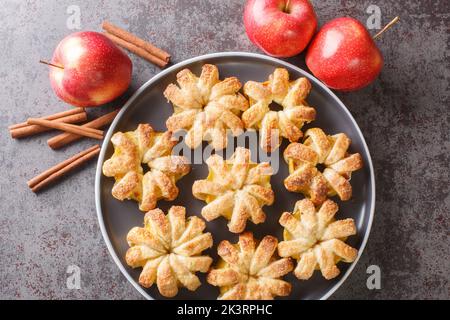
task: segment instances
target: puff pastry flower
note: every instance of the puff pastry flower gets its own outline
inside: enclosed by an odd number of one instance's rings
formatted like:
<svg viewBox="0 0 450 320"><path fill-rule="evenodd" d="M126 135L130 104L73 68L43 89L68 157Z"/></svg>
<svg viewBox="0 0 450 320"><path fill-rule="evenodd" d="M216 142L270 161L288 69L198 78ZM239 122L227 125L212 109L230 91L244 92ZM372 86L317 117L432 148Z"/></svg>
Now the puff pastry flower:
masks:
<svg viewBox="0 0 450 320"><path fill-rule="evenodd" d="M114 177L116 181L112 189L112 195L119 200L131 199L136 200L139 204L139 209L143 211L147 211L155 208L158 200L163 199L171 201L177 197L179 191L175 182L188 173L190 169L189 161L184 157L171 155L172 148L178 142L172 138L171 132L165 132L163 133L155 132L149 124L139 124L136 130L124 133L119 131L112 136L111 141L114 147L114 155L103 164L103 174L108 177ZM147 164L150 170L144 174L141 163Z"/></svg>
<svg viewBox="0 0 450 320"><path fill-rule="evenodd" d="M301 129L304 123L308 123L314 120L316 115L315 109L309 106L305 101L311 89L311 85L307 78L303 77L293 81L289 81L289 75L287 70L283 68L277 68L269 77L269 81L262 83L252 81L248 81L244 86L244 93L249 97L251 106L242 115L242 119L246 128L253 128L259 130L260 134L260 144L262 149L267 152L271 152L277 149L282 142L282 138L286 138L291 142L297 141L302 137L302 133ZM270 109L270 103L275 102L284 108L279 111L274 111Z"/></svg>
<svg viewBox="0 0 450 320"><path fill-rule="evenodd" d="M318 128L313 128L306 131L305 135L305 139L303 143L292 143L284 150L284 158L289 167L289 176L284 180L284 184L287 190L294 192L299 192L310 198L314 204L321 204L329 197L338 195L341 200L345 201L350 199L352 195L352 187L350 183L351 173L363 167L362 157L359 153L349 154L348 151L351 141L346 134L342 133L336 134L332 136L326 135L322 129ZM322 174L317 167L319 164L325 167Z"/></svg>
<svg viewBox="0 0 450 320"><path fill-rule="evenodd" d="M174 84L169 84L165 90L163 95L174 105L174 114L166 120L166 125L169 130L175 132L182 129L188 130L184 141L188 147L193 149L199 146L203 140L209 141L215 150L220 150L226 147L227 141L227 130L230 130L235 137L243 132L243 124L240 118L240 113L248 108L248 101L244 96L238 93L242 85L236 77L227 78L223 80L219 80L219 73L218 69L215 65L205 64L199 77L195 75L188 69L184 69L177 74L177 80L178 86Z"/></svg>
<svg viewBox="0 0 450 320"><path fill-rule="evenodd" d="M133 268L143 267L139 277L139 284L146 288L151 287L155 282L161 295L168 297L176 296L180 287L185 287L189 290L194 291L202 284L194 272L207 272L212 262L212 258L201 254L205 250L212 246L213 240L210 233L202 233L206 226L203 220L195 216L186 219L185 207L173 206L169 210L167 216L161 209L155 209L146 213L144 220L144 228L136 227L130 230L127 236L127 241L130 246L126 254L126 263Z"/></svg>
<svg viewBox="0 0 450 320"><path fill-rule="evenodd" d="M317 210L311 200L304 199L296 203L293 214L284 212L279 221L284 228L284 240L278 244L278 254L282 257L292 257L297 259L298 263L294 271L297 278L304 280L310 279L316 269L320 269L324 278L329 279L335 278L340 272L336 265L337 261L352 262L357 258L358 251L345 243L344 242L347 237L356 234L356 228L353 219L334 220L334 216L338 210L337 204L330 200L325 201Z"/></svg>
<svg viewBox="0 0 450 320"><path fill-rule="evenodd" d="M271 187L270 181L270 177L273 173L269 163L262 163L258 164L251 162L251 157L250 150L241 147L237 147L235 152L229 160L225 160L220 156L216 154L211 156L206 160L209 170L209 176L204 180L198 180L194 182L192 189L194 197L205 201L207 204L202 210L201 214L208 222L222 216L229 220L228 227L230 232L237 233L242 232L245 228L248 219L257 225L265 221L266 216L262 209L263 205L271 205L274 201L274 193Z"/></svg>
<svg viewBox="0 0 450 320"><path fill-rule="evenodd" d="M207 280L210 284L220 287L220 294L219 299L224 300L270 300L277 296L286 296L290 294L291 290L291 285L280 278L293 270L293 264L290 258L277 259L274 254L276 250L278 242L276 238L272 236L265 236L258 245L251 232L245 232L239 236L239 243L233 244L226 240L222 241L218 247L218 253L221 259L216 268L212 270L208 273Z"/></svg>

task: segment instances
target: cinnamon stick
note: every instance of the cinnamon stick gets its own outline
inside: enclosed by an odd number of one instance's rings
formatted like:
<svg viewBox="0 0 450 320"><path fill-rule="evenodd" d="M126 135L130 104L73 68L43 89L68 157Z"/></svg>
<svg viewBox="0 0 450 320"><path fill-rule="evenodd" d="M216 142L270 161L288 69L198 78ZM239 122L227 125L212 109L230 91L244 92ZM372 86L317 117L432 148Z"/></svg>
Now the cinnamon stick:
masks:
<svg viewBox="0 0 450 320"><path fill-rule="evenodd" d="M124 40L132 44L145 50L154 56L167 63L170 58L170 54L163 50L155 46L149 42L144 40L125 30L124 30L117 26L107 21L103 21L102 28L108 33Z"/></svg>
<svg viewBox="0 0 450 320"><path fill-rule="evenodd" d="M100 152L100 148L99 144L89 148L56 165L50 168L27 182L28 185L34 193L45 187L49 185L58 179L62 177L67 173L79 167L86 162L91 159L95 157Z"/></svg>
<svg viewBox="0 0 450 320"><path fill-rule="evenodd" d="M103 131L91 128L84 127L76 125L69 124L58 122L41 119L31 118L27 120L27 124L35 124L47 127L64 131L100 140L103 138Z"/></svg>
<svg viewBox="0 0 450 320"><path fill-rule="evenodd" d="M40 118L42 119L49 120L53 120L64 117L84 112L86 111L82 108L77 108L79 107L57 113L43 117ZM23 122L21 123L16 124L9 126L9 128L7 129L11 130L23 127L28 126L28 122Z"/></svg>
<svg viewBox="0 0 450 320"><path fill-rule="evenodd" d="M19 124L15 125L13 129L10 130L11 137L15 139L22 138L37 134L43 132L48 131L53 129L38 125L28 125L25 121L25 125ZM84 111L79 113L74 114L52 120L53 121L75 124L73 123L79 123L83 122L87 120L87 113Z"/></svg>
<svg viewBox="0 0 450 320"><path fill-rule="evenodd" d="M144 59L156 65L161 68L164 68L167 64L167 62L155 56L154 56L147 51L141 48L114 35L113 35L106 32L104 34L111 40L118 45L134 53Z"/></svg>
<svg viewBox="0 0 450 320"><path fill-rule="evenodd" d="M47 142L48 146L53 149L58 149L70 143L78 140L82 138L82 136L77 134L69 133L63 133L51 138ZM82 125L82 127L94 128L97 129L105 126L111 123L119 112L119 109L99 117L87 123Z"/></svg>

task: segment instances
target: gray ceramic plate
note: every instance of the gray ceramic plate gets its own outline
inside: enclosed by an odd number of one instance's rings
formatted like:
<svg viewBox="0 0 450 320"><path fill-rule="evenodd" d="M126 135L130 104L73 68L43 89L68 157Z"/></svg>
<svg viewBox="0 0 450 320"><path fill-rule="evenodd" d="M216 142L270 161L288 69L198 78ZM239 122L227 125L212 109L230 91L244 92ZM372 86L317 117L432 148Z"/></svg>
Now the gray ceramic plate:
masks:
<svg viewBox="0 0 450 320"><path fill-rule="evenodd" d="M165 131L165 120L172 114L172 107L163 96L162 92L168 84L175 81L177 72L184 68L189 68L198 74L203 64L210 63L218 66L221 78L235 76L243 83L249 80L265 81L276 67L285 67L290 73L292 79L304 76L310 79L313 86L308 102L317 109L317 120L304 128L315 126L323 128L327 133L345 132L352 139L351 152L360 152L366 166L352 176L353 198L347 202L337 201L340 207L338 218L355 218L358 234L349 238L348 243L359 250L359 258L368 239L374 211L375 195L375 185L373 169L369 151L359 128L352 116L340 100L318 80L301 69L283 61L258 54L230 52L211 54L190 59L175 65L161 72L146 83L132 96L115 119L106 135L97 166L95 192L97 213L102 234L113 259L124 275L143 296L149 299L163 299L154 285L150 290L140 287L137 281L141 269L131 269L125 264L124 257L128 246L126 242L126 234L133 226L143 226L143 213L139 211L136 202L132 201L119 202L110 195L114 179L103 177L101 169L104 160L109 158L114 150L109 140L114 132L133 130L140 123L150 123L156 130ZM271 180L276 199L272 206L264 208L268 218L265 223L257 225L248 222L247 230L253 231L257 239L269 234L282 238L282 227L277 223L281 213L285 211L292 211L295 203L304 196L287 192L283 185L283 180L289 173L286 165L281 159L279 171ZM320 272L316 272L309 281L299 281L291 274L284 278L294 285L289 299L326 299L343 283L357 263L358 259L351 264L339 263L340 276L330 281L323 279ZM194 198L191 192L193 181L205 178L208 172L206 164L193 165L192 172L178 182L180 193L177 199L170 203L162 201L158 202L158 206L165 211L172 205L181 205L187 207L187 214L198 216L205 203ZM227 230L225 219L221 218L207 224L207 230L213 234L215 246L207 252L216 260L216 246L221 240L226 239L236 242L238 237ZM200 274L202 285L195 293L182 288L176 298L181 299L215 299L218 295L218 289L207 284L204 275ZM286 141L281 147L282 152L286 146Z"/></svg>

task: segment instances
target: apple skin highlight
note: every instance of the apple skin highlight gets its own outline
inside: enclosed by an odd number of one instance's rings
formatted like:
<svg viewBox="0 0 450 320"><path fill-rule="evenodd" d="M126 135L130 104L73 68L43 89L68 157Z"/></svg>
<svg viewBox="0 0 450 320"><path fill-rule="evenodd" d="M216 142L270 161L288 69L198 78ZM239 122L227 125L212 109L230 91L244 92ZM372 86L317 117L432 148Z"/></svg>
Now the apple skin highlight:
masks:
<svg viewBox="0 0 450 320"><path fill-rule="evenodd" d="M101 33L89 31L84 31L71 34L62 40L58 45L53 54L52 63L63 67L64 68L50 67L49 75L52 88L58 97L64 101L74 106L81 107L93 107L108 103L124 93L130 85L132 70L132 63L128 56L110 40Z"/></svg>

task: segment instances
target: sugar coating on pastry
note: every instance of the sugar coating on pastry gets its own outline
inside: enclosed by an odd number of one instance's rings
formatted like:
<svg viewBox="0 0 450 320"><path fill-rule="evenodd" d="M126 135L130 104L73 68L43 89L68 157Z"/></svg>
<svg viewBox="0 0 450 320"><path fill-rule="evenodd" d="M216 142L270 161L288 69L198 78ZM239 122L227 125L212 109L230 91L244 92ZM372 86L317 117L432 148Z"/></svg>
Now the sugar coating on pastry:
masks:
<svg viewBox="0 0 450 320"><path fill-rule="evenodd" d="M246 98L238 92L242 85L236 77L230 77L223 80L219 80L219 73L218 68L214 65L206 64L202 66L201 76L197 77L191 70L187 69L181 70L177 75L177 80L178 86L172 83L168 85L164 92L164 96L173 104L174 112L172 116L167 119L166 125L169 130L175 132L183 129L187 131L185 142L189 148L193 149L199 146L203 140L209 141L212 146L215 150L220 150L226 147L227 143L227 130L230 130L235 137L243 132L243 124L240 118L240 113L248 108L248 102Z"/></svg>
<svg viewBox="0 0 450 320"><path fill-rule="evenodd" d="M155 208L158 200L163 199L171 201L177 197L179 191L175 182L188 173L190 169L190 165L188 159L184 157L171 155L172 149L177 142L168 131L163 133L155 132L149 124L139 124L135 131L125 132L117 132L112 136L111 141L114 147L114 153L111 158L105 161L103 165L103 174L108 177L115 177L115 183L112 189L112 194L117 200L133 199L139 203L139 209L143 211L147 211ZM144 175L142 163L146 163L149 169Z"/></svg>
<svg viewBox="0 0 450 320"><path fill-rule="evenodd" d="M292 142L298 141L303 135L301 129L304 124L313 121L316 115L316 111L306 103L306 99L309 94L311 89L311 85L308 79L303 77L293 81L289 81L289 75L287 70L283 68L277 68L269 77L268 81L263 83L252 81L248 81L244 86L244 93L249 97L251 106L242 114L242 118L245 128L252 128L260 131L260 144L262 149L268 152L276 150L282 142L282 138L285 138ZM270 103L275 102L284 108L279 111L270 110Z"/></svg>
<svg viewBox="0 0 450 320"><path fill-rule="evenodd" d="M201 253L212 246L213 242L211 233L203 233L205 226L205 222L196 216L186 217L185 207L179 206L172 206L166 216L162 210L157 208L146 213L144 220L144 227L135 227L128 232L127 241L130 247L127 251L125 259L127 264L134 268L143 267L139 277L139 284L146 288L151 287L155 282L161 295L168 297L173 297L177 294L180 287L184 287L193 292L202 284L194 272L207 272L212 262L212 258Z"/></svg>
<svg viewBox="0 0 450 320"><path fill-rule="evenodd" d="M230 232L237 233L244 231L248 219L256 225L265 221L266 216L262 208L265 205L271 205L274 201L274 193L271 187L270 178L273 173L272 169L269 163L252 163L250 150L238 146L229 160L225 160L220 156L216 154L209 157L206 162L209 169L209 174L206 179L195 181L192 188L193 194L197 198L206 202L207 204L202 210L201 214L208 222L222 216L229 220L228 227Z"/></svg>
<svg viewBox="0 0 450 320"><path fill-rule="evenodd" d="M279 222L284 228L284 240L278 244L278 254L282 257L291 257L297 260L297 264L294 273L298 279L305 280L310 279L316 269L320 269L324 278L329 279L335 278L340 272L336 265L340 261L351 263L357 258L358 251L344 242L347 237L356 234L356 227L353 219L335 220L334 217L338 209L337 203L327 199L317 210L312 201L308 199L304 199L297 202L292 214L285 211L280 218Z"/></svg>
<svg viewBox="0 0 450 320"><path fill-rule="evenodd" d="M291 290L291 285L280 278L293 270L293 264L290 258L284 258L278 259L275 254L278 242L276 238L272 236L266 236L258 243L254 238L252 232L245 232L239 236L239 243L233 244L226 240L222 241L218 247L218 254L221 258L216 268L212 270L208 273L207 280L210 284L220 287L220 295L218 299L225 300L270 300L277 296L286 296L290 294Z"/></svg>
<svg viewBox="0 0 450 320"><path fill-rule="evenodd" d="M359 153L349 154L348 151L351 141L346 134L341 133L330 136L325 134L323 130L319 128L313 128L306 131L305 135L305 139L303 143L292 143L284 150L284 158L289 167L289 175L284 181L284 185L288 191L302 193L311 199L316 205L322 203L329 197L337 195L341 200L345 201L350 199L352 195L352 187L350 183L351 173L363 167L362 157ZM322 173L317 167L319 164L325 167Z"/></svg>

